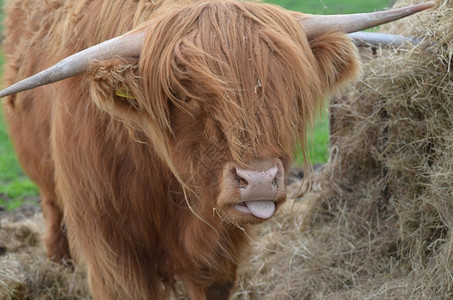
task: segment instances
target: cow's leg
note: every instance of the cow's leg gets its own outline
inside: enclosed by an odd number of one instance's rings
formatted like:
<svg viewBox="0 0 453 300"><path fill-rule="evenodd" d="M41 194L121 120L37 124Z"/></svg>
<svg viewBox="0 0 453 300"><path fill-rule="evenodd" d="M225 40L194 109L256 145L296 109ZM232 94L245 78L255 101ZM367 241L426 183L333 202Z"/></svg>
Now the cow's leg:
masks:
<svg viewBox="0 0 453 300"><path fill-rule="evenodd" d="M213 283L206 287L201 287L194 283L188 283L186 284L189 290L189 294L191 299L196 300L194 299L209 300L225 300L230 299L231 293L234 286L235 278L223 283Z"/></svg>
<svg viewBox="0 0 453 300"><path fill-rule="evenodd" d="M165 294L161 286L161 282L151 264L152 258L137 256L133 249L120 249L111 244L106 250L102 245L96 245L96 248L91 250L91 254L84 254L84 259L86 259L89 286L94 299L105 300L117 299L128 300L132 300L165 299Z"/></svg>
<svg viewBox="0 0 453 300"><path fill-rule="evenodd" d="M107 220L111 216L93 214L89 208L89 204L85 203L86 210L82 213L78 210L74 211L71 206L78 201L70 200L65 208L67 229L69 240L74 241L74 253L77 259L84 262L88 277L88 282L93 299L102 300L120 299L125 300L133 300L164 299L164 292L156 268L157 262L149 252L148 248L144 247L140 241L133 238L134 233L130 226L125 225L121 222L114 223L121 217L114 217L112 222L99 222L99 220ZM141 223L139 215L135 219L137 223ZM110 211L105 214L115 213Z"/></svg>
<svg viewBox="0 0 453 300"><path fill-rule="evenodd" d="M64 230L63 217L63 212L55 202L55 197L48 196L43 193L41 195L41 203L44 216L46 220L46 227L45 231L44 240L46 246L48 258L54 261L59 262L65 259L70 259L71 257L67 237Z"/></svg>
<svg viewBox="0 0 453 300"><path fill-rule="evenodd" d="M234 286L234 282L232 281L228 281L228 282L221 284L213 284L207 288L205 292L206 294L206 298L209 299L229 299L232 290Z"/></svg>

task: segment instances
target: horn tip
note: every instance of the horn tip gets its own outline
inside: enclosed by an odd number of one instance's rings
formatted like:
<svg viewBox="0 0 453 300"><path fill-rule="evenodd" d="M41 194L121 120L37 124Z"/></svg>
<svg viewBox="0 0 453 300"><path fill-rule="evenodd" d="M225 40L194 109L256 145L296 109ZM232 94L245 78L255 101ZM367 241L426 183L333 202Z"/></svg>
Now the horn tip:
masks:
<svg viewBox="0 0 453 300"><path fill-rule="evenodd" d="M401 8L402 10L406 10L409 15L412 14L413 14L429 9L435 6L435 2L433 1L429 1L427 2L426 2L410 6L409 6L405 8ZM396 10L398 10L397 8Z"/></svg>
<svg viewBox="0 0 453 300"><path fill-rule="evenodd" d="M0 91L0 98L3 98L10 95L7 91L6 92L4 88L3 90Z"/></svg>
<svg viewBox="0 0 453 300"><path fill-rule="evenodd" d="M422 9L423 10L431 8L435 6L435 2L433 1L427 1L429 2L422 3L416 6L419 6L421 12Z"/></svg>

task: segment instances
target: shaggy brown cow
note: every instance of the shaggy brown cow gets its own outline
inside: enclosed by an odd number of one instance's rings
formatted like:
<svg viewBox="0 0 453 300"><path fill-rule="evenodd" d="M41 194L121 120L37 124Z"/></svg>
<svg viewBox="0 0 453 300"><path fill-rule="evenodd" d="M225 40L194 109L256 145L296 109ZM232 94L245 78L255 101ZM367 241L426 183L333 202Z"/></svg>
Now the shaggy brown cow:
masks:
<svg viewBox="0 0 453 300"><path fill-rule="evenodd" d="M344 22L342 17L333 17L334 24L324 18L299 14L266 4L211 0L199 2L183 1L13 0L8 3L4 47L7 62L4 81L7 85L29 76L81 50L97 45L64 61L42 74L3 92L1 96L71 77L56 84L33 89L5 98L4 110L19 159L27 173L37 184L41 193L43 211L47 221L45 240L49 258L58 261L72 256L86 264L91 292L98 299L153 299L165 297L177 277L183 281L193 299L228 299L235 281L237 269L247 243L247 226L270 218L285 199L284 179L296 142L303 142L306 126L325 95L357 75L359 67L355 46L344 33L375 25L376 21L360 26L363 16Z"/></svg>

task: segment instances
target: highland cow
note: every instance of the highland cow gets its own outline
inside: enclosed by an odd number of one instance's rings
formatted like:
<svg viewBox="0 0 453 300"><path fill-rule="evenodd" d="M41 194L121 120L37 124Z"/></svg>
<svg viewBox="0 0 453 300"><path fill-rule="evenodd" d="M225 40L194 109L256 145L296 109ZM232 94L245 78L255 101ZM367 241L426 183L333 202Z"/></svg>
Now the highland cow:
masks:
<svg viewBox="0 0 453 300"><path fill-rule="evenodd" d="M345 33L355 31L389 21L388 17L368 20L369 15L320 17L295 13L269 4L214 0L202 1L182 1L20 0L12 0L7 5L4 48L6 59L4 83L8 85L48 68L0 93L5 99L3 107L17 154L25 171L39 187L46 224L45 242L49 259L57 261L72 257L86 265L90 289L95 299L157 299L166 297L177 279L183 281L192 299L226 299L230 297L239 263L246 252L249 226L270 218L285 200L285 178L296 144L305 142L305 130L324 97L343 84L355 78L359 71L359 62L354 45ZM399 10L396 18L430 6L426 5L410 11ZM381 12L371 16L385 16Z"/></svg>

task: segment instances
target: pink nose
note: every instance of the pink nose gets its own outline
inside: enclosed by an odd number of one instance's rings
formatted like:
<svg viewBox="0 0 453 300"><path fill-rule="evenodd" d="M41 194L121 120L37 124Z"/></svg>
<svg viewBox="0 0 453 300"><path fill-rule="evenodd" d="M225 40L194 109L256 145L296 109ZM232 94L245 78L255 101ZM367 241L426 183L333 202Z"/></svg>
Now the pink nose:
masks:
<svg viewBox="0 0 453 300"><path fill-rule="evenodd" d="M244 201L265 200L274 200L276 197L280 181L278 177L281 177L277 164L271 168L267 170L263 171L249 170L238 168L236 168L236 173L239 179L243 179L244 180L240 186L241 199Z"/></svg>
<svg viewBox="0 0 453 300"><path fill-rule="evenodd" d="M249 213L259 218L264 219L270 218L274 213L276 208L276 204L282 201L285 197L284 174L284 170L281 161L277 159L272 161L261 161L250 166L250 169L245 169L237 167L233 168L232 172L239 191L242 202L235 205L236 209L245 213Z"/></svg>

